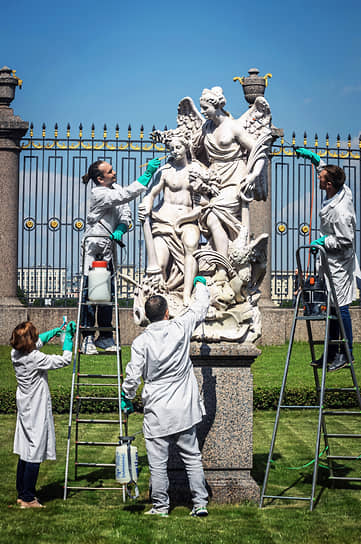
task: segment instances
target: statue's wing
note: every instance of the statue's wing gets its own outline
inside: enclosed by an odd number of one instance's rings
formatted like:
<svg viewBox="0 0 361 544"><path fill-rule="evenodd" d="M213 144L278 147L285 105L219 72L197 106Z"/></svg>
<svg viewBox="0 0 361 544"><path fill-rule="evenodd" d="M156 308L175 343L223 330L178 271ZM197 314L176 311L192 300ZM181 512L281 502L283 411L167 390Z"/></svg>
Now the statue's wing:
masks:
<svg viewBox="0 0 361 544"><path fill-rule="evenodd" d="M163 131L155 130L150 134L150 136L154 143L162 143L166 145L172 138L181 136L192 142L199 133L202 126L205 120L197 109L191 97L185 97L180 102L178 106L177 124L177 128Z"/></svg>
<svg viewBox="0 0 361 544"><path fill-rule="evenodd" d="M198 132L205 120L196 107L191 97L184 97L180 102L178 106L177 125L178 127L187 130L185 131L193 133Z"/></svg>

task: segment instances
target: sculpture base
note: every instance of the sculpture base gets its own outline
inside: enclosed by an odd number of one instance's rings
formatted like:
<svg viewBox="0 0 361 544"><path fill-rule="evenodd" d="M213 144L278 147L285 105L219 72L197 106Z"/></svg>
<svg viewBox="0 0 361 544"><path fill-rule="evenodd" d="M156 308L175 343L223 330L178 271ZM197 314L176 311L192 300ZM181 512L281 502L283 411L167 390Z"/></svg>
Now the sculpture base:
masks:
<svg viewBox="0 0 361 544"><path fill-rule="evenodd" d="M253 381L250 366L261 352L252 344L220 343L207 344L194 342L191 346L191 354L196 376L206 410L206 415L197 427L197 433L210 499L217 503L236 503L247 500L258 501L260 493L258 486L251 476L253 453L252 435L253 431ZM170 495L174 503L189 503L191 499L186 475L180 458L175 450L171 448L169 461Z"/></svg>
<svg viewBox="0 0 361 544"><path fill-rule="evenodd" d="M205 475L210 501L219 504L235 504L246 501L259 502L260 496L260 491L259 487L248 471L229 471L223 470L211 471L205 469ZM170 487L169 491L171 504L180 504L191 505L192 503L188 482L184 470L170 470L169 475Z"/></svg>

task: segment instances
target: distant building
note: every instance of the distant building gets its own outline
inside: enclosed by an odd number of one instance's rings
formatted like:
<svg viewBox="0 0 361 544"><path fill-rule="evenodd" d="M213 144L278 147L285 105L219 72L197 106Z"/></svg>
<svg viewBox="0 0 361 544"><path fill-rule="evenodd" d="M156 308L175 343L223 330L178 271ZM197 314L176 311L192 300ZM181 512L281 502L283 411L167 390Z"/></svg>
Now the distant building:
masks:
<svg viewBox="0 0 361 544"><path fill-rule="evenodd" d="M18 285L26 294L29 299L29 302L33 302L35 299L42 298L47 299L66 297L66 268L56 268L43 266L43 267L18 268Z"/></svg>

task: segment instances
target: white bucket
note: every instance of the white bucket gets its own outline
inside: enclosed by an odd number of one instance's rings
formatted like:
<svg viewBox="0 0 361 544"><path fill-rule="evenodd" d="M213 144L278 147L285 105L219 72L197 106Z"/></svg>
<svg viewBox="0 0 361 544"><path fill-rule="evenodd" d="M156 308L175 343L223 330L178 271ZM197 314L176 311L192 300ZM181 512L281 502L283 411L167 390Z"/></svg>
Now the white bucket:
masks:
<svg viewBox="0 0 361 544"><path fill-rule="evenodd" d="M129 446L126 443L116 447L116 458L115 477L118 482L122 484L127 484L132 481L132 482L136 482L138 478L138 455L136 446ZM128 453L128 446L130 450Z"/></svg>
<svg viewBox="0 0 361 544"><path fill-rule="evenodd" d="M88 279L88 300L92 302L96 302L98 303L111 301L111 273L107 269L107 261L93 261L92 268L89 272Z"/></svg>

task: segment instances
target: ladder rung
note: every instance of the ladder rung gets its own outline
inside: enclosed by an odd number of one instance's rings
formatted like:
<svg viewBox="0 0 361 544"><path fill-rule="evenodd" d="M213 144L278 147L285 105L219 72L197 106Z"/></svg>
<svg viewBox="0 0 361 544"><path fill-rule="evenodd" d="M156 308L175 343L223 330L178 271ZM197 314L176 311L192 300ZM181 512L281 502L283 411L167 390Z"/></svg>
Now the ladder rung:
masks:
<svg viewBox="0 0 361 544"><path fill-rule="evenodd" d="M98 487L78 486L67 486L67 489L74 490L99 490L99 491L103 490L107 491L108 490L113 490L122 491L123 487L122 483L118 485L121 487L108 487L104 486Z"/></svg>
<svg viewBox="0 0 361 544"><path fill-rule="evenodd" d="M329 476L329 479L335 480L348 481L357 481L361 482L361 478L357 477L345 477Z"/></svg>
<svg viewBox="0 0 361 544"><path fill-rule="evenodd" d="M352 416L361 416L361 411L344 411L330 410L327 410L323 411L324 416L325 415L333 415Z"/></svg>
<svg viewBox="0 0 361 544"><path fill-rule="evenodd" d="M344 340L329 340L328 344L336 345L343 344L344 342ZM313 340L312 343L314 345L324 345L324 340Z"/></svg>
<svg viewBox="0 0 361 544"><path fill-rule="evenodd" d="M310 406L304 405L306 406L298 405L281 405L280 408L291 409L300 409L298 410L307 409L318 409L321 407L319 406Z"/></svg>
<svg viewBox="0 0 361 544"><path fill-rule="evenodd" d="M340 433L342 434L335 433L332 433L325 435L329 438L361 438L361 434L346 434Z"/></svg>
<svg viewBox="0 0 361 544"><path fill-rule="evenodd" d="M116 466L115 463L94 463L88 462L90 463L82 462L76 462L75 465L79 467L79 466L98 467L114 467Z"/></svg>
<svg viewBox="0 0 361 544"><path fill-rule="evenodd" d="M87 396L76 396L75 398L78 400L115 400L119 400L118 397L105 397Z"/></svg>
<svg viewBox="0 0 361 544"><path fill-rule="evenodd" d="M339 460L361 460L361 457L359 456L335 455L328 455L327 457L328 459Z"/></svg>
<svg viewBox="0 0 361 544"><path fill-rule="evenodd" d="M96 332L94 331L107 332L112 332L116 331L116 328L114 327L101 327L97 326L91 327L85 327L79 326L79 329L81 332L86 331L91 331ZM119 329L120 331L120 327L118 327Z"/></svg>
<svg viewBox="0 0 361 544"><path fill-rule="evenodd" d="M84 302L79 303L83 306L92 306L96 305L107 306L115 306L114 302L101 302L88 301Z"/></svg>
<svg viewBox="0 0 361 544"><path fill-rule="evenodd" d="M79 446L79 445L86 446L118 446L119 444L119 442L95 442L79 441L75 441L75 444Z"/></svg>
<svg viewBox="0 0 361 544"><path fill-rule="evenodd" d="M268 495L264 495L263 498L283 499L298 500L305 500L310 501L311 499L311 497L307 497L289 496L278 496Z"/></svg>
<svg viewBox="0 0 361 544"><path fill-rule="evenodd" d="M345 387L343 388L325 388L325 391L352 391L356 392L356 388L354 387L348 387L350 388ZM320 388L317 388L318 391L320 391Z"/></svg>
<svg viewBox="0 0 361 544"><path fill-rule="evenodd" d="M296 318L296 320L311 321L323 321L326 319L325 316L318 316L320 315L314 316L310 316L298 315Z"/></svg>
<svg viewBox="0 0 361 544"><path fill-rule="evenodd" d="M79 423L83 423L102 424L120 424L119 420L105 420L99 419L101 420L95 419L76 419L76 422Z"/></svg>
<svg viewBox="0 0 361 544"><path fill-rule="evenodd" d="M82 383L80 382L75 385L80 386L85 386L108 387L116 387L117 385L117 383L116 382L112 383Z"/></svg>
<svg viewBox="0 0 361 544"><path fill-rule="evenodd" d="M85 374L79 373L77 374L79 378L116 378L119 376L116 374Z"/></svg>

